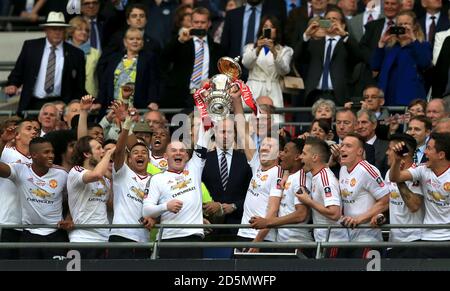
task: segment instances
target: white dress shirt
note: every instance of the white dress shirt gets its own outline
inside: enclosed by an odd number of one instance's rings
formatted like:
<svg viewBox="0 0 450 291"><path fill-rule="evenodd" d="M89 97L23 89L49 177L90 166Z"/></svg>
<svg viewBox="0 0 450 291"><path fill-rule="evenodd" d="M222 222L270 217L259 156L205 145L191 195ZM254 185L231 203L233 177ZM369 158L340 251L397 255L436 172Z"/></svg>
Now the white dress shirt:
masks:
<svg viewBox="0 0 450 291"><path fill-rule="evenodd" d="M60 96L61 94L62 77L64 62L63 43L61 43L57 46L55 51L56 57L55 69L54 90L49 94L46 93L45 88L45 81L48 62L50 52L52 46L46 38L46 43L42 57L40 67L35 86L33 93L35 97L40 98L44 98L54 96Z"/></svg>

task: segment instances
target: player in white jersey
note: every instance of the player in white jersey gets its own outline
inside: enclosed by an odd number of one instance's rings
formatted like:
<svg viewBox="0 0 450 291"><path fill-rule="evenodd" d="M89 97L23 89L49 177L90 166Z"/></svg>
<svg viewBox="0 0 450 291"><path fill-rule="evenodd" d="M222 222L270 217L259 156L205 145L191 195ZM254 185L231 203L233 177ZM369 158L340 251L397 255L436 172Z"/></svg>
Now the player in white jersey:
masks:
<svg viewBox="0 0 450 291"><path fill-rule="evenodd" d="M396 183L390 181L389 174L390 170L387 171L385 181L390 190L389 217L390 224L422 224L424 216L423 201L423 195L419 181L411 181ZM403 156L401 161L403 169L415 168L416 166L413 162L413 158L417 143L413 136L406 134L394 134L390 136L390 141L388 149L386 153L388 157L388 165L391 166L395 158L393 148L398 142L404 142L408 153ZM401 229L392 228L390 230L389 241L398 242L404 242L417 241L421 239L422 229ZM392 258L414 258L417 252L414 248L406 248L396 247L387 249L387 257ZM377 224L375 216L372 220L372 224Z"/></svg>
<svg viewBox="0 0 450 291"><path fill-rule="evenodd" d="M0 176L11 180L16 186L17 191L16 195L20 196L22 212L22 224L45 224L65 226L62 215L62 209L63 193L66 189L67 173L64 169L53 167L53 159L54 157L52 145L45 138L37 137L31 141L29 147L32 158L32 164L11 163L7 164L0 161ZM28 228L23 231L21 239L22 242L62 242L66 241L65 233L61 230L53 228ZM62 250L42 249L32 249L22 249L20 252L22 258L31 259L50 259L55 255L63 255Z"/></svg>
<svg viewBox="0 0 450 291"><path fill-rule="evenodd" d="M349 230L350 241L360 241L364 242L371 241L382 241L381 229L370 229L354 228L360 224L368 223L374 215L385 212L388 208L389 198L389 189L382 178L378 169L363 159L364 151L364 139L358 134L351 133L346 136L341 144L340 152L341 162L341 167L339 177L341 196L343 204L344 216L342 219L342 224L352 229ZM348 257L365 257L368 248L364 249L359 249L349 250Z"/></svg>
<svg viewBox="0 0 450 291"><path fill-rule="evenodd" d="M198 144L202 149L196 149L190 161L189 159L186 146L182 142L176 141L170 143L164 155L168 162L168 170L164 172L154 175L151 179L147 195L144 199L143 212L143 216L150 216L154 218L160 217L160 224L203 224L201 181L202 173L205 162L206 154L206 147L204 147L210 137L210 134L205 134L201 125ZM175 242L181 241L186 242L194 242L201 241L204 236L203 229L191 228L178 229L168 228L163 230L162 241ZM201 258L203 252L201 248L195 248L187 250L184 248L161 248L159 255L162 258Z"/></svg>
<svg viewBox="0 0 450 291"><path fill-rule="evenodd" d="M15 120L5 120L5 127L3 130L0 142L0 160L5 163L22 163L26 164L32 162L29 152L29 144L32 138L38 136L38 130L34 122L30 120L25 120L19 123ZM21 224L21 209L19 195L17 195L17 186L9 179L0 178L0 187L2 194L0 197L0 224ZM20 240L22 229L2 229L0 242L17 242ZM0 259L18 259L19 255L18 249L13 249L7 250L0 250ZM14 145L8 144L14 139Z"/></svg>
<svg viewBox="0 0 450 291"><path fill-rule="evenodd" d="M154 225L155 221L151 218L145 218L141 219L145 187L151 176L146 171L147 165L149 161L149 152L147 146L142 143L137 143L131 147L125 164L126 146L129 130L133 125L131 117L127 116L123 124L122 129L117 142L113 162L113 170L112 175L114 199L114 213L113 224L138 224L141 222L150 227ZM122 229L113 228L110 232L109 237L109 242L149 242L149 232L146 228ZM108 255L108 259L143 259L149 256L148 250L142 249L126 249L110 248Z"/></svg>
<svg viewBox="0 0 450 291"><path fill-rule="evenodd" d="M251 223L251 219L257 217L272 218L277 216L282 193L280 184L282 179L283 174L282 169L278 166L279 144L278 139L271 137L266 137L262 139L258 153L255 143L247 130L248 126L245 121L240 92L232 93L234 111L237 122L238 144L244 148L245 154L253 173L244 203L244 210L241 224L246 224ZM256 242L265 241L276 241L276 230L266 228L259 231L251 228L240 228L237 235L239 240ZM250 248L247 252L259 252L259 248Z"/></svg>
<svg viewBox="0 0 450 291"><path fill-rule="evenodd" d="M298 200L295 195L301 186L311 188L311 174L306 174L302 168L302 161L300 157L304 144L304 139L296 139L287 143L284 147L279 156L280 161L280 165L283 171L288 171L289 175L284 185L282 196L277 217L268 218L260 217L252 218L252 227L260 229L288 224L307 224L309 219L309 208ZM276 241L281 242L291 241L312 242L311 229L305 229L295 228L291 229L287 228L278 228L277 231ZM310 258L312 252L308 250L301 251ZM278 249L282 252L287 249Z"/></svg>
<svg viewBox="0 0 450 291"><path fill-rule="evenodd" d="M163 171L167 170L168 166L167 161L164 157L164 154L166 150L167 146L169 142L170 134L166 128L162 127L156 127L152 134L151 141L151 145L150 160L151 164L152 164L158 168Z"/></svg>
<svg viewBox="0 0 450 291"><path fill-rule="evenodd" d="M412 181L419 181L424 195L424 203L425 211L423 224L444 224L448 225L450 222L450 133L432 133L426 148L425 153L428 160L425 165L422 165L415 168L400 170L401 157L397 154L390 169L390 175L391 181L397 182ZM423 229L421 240L426 241L450 241L450 229ZM450 249L446 247L438 248L422 248L419 250L418 257L429 258L450 258ZM404 142L400 142L392 148L397 153L401 152Z"/></svg>
<svg viewBox="0 0 450 291"><path fill-rule="evenodd" d="M297 195L297 199L312 209L313 224L324 224L333 225L337 224L342 212L341 205L341 201L339 183L327 164L330 158L331 153L329 147L326 142L315 137L307 137L302 153L301 158L304 165L303 169L307 172L312 174L312 185L310 193L302 188ZM334 228L329 234L327 229L314 229L314 239L321 242L328 241L332 242L341 241L349 241L348 230L340 228ZM325 256L333 258L338 256L338 248L330 248Z"/></svg>
<svg viewBox="0 0 450 291"><path fill-rule="evenodd" d="M78 140L74 148L73 158L74 166L69 173L67 185L69 207L73 220L75 224L109 224L107 217L107 203L110 193L110 181L105 177L114 148L105 152L98 141L89 136L84 136ZM70 242L104 242L108 241L109 231L106 227L99 229L75 229L69 233ZM98 249L81 249L82 258L100 258L104 256L104 250Z"/></svg>

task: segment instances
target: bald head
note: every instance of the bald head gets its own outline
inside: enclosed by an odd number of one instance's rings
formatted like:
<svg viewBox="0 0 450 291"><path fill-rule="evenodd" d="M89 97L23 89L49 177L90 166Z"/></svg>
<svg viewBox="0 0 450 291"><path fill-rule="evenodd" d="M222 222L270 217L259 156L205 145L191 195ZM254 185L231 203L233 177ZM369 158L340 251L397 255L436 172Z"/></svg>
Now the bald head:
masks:
<svg viewBox="0 0 450 291"><path fill-rule="evenodd" d="M443 118L437 121L435 126L433 130L433 132L440 133L450 133L450 118Z"/></svg>
<svg viewBox="0 0 450 291"><path fill-rule="evenodd" d="M437 98L430 101L427 106L426 112L426 116L431 119L433 127L435 127L438 120L442 119L443 118L448 117L448 113L446 111L445 104L444 100L440 98Z"/></svg>
<svg viewBox="0 0 450 291"><path fill-rule="evenodd" d="M256 103L259 105L267 105L274 106L273 102L271 98L267 96L261 96L256 99Z"/></svg>

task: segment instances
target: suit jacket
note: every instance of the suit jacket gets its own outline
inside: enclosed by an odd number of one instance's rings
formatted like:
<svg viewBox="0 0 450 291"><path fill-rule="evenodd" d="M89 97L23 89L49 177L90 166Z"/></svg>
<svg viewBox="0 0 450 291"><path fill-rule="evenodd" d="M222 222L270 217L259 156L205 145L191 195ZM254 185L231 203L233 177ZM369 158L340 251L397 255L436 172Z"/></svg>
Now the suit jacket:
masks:
<svg viewBox="0 0 450 291"><path fill-rule="evenodd" d="M440 16L436 24L436 28L435 32L437 33L438 32L444 31L450 28L450 22L446 12L441 11ZM419 22L423 32L424 32L425 36L425 39L428 40L428 34L426 34L426 15L425 15L419 19ZM434 41L432 44L433 47L434 43Z"/></svg>
<svg viewBox="0 0 450 291"><path fill-rule="evenodd" d="M345 43L342 37L336 45L331 58L330 70L330 74L335 94L335 102L341 106L349 99L349 89L348 84L354 64L361 58L357 43L350 35ZM301 63L307 60L308 69L305 84L305 94L306 96L317 88L321 77L323 73L323 67L325 55L325 38L317 40L311 39L307 42L299 41L294 52L294 60L298 70L301 68Z"/></svg>
<svg viewBox="0 0 450 291"><path fill-rule="evenodd" d="M34 95L34 88L39 72L46 42L45 37L40 39L28 40L24 42L23 46L14 68L8 77L7 85L23 86L18 108L18 112L29 109L31 99ZM85 69L85 59L83 51L65 42L63 43L64 57L64 62L62 75L61 96L62 100L67 103L74 99L79 99L86 94L85 85L85 80L86 76Z"/></svg>
<svg viewBox="0 0 450 291"><path fill-rule="evenodd" d="M159 68L157 67L156 56L148 51L141 50L138 57L134 97L134 106L139 109L146 108L149 103L154 102L159 102L159 90L158 86L159 82ZM114 72L118 65L123 60L124 54L122 53L115 53L110 56L104 71L100 73L99 84L99 93L98 100L103 106L101 107L105 110L114 99Z"/></svg>
<svg viewBox="0 0 450 291"><path fill-rule="evenodd" d="M363 27L364 29L363 21L364 13L360 13L353 17L349 20L347 20L348 28L349 33L359 42L364 34L365 33ZM383 17L383 12L379 14L377 19L380 19L380 17Z"/></svg>
<svg viewBox="0 0 450 291"><path fill-rule="evenodd" d="M307 5L298 7L291 10L288 16L285 29L285 38L287 46L295 47L296 44L303 36L304 31L307 29L309 19Z"/></svg>
<svg viewBox="0 0 450 291"><path fill-rule="evenodd" d="M233 154L232 158L227 187L224 192L220 176L219 163L216 150L207 153L206 163L203 171L202 180L209 191L214 201L224 203L235 203L237 207L237 210L225 216L225 220L224 223L232 224L237 223L238 225L241 221L243 213L243 207L247 191L252 175L252 171L248 164L245 154L241 151L233 150ZM237 233L237 229L232 229L226 230L224 229L222 233Z"/></svg>
<svg viewBox="0 0 450 291"><path fill-rule="evenodd" d="M435 40L433 48L433 58L432 62L435 66L438 58L444 42L449 35L450 37L450 29L447 29L449 30L439 32L435 34Z"/></svg>
<svg viewBox="0 0 450 291"><path fill-rule="evenodd" d="M377 46L379 38L380 38L384 27L385 18L381 18L370 22L365 25L365 31L360 40L360 49L362 56L362 62L361 62L355 66L350 83L350 87L352 88L351 96L362 96L363 91L366 86L371 85L376 85L376 82L372 76L370 65L371 58L374 51ZM358 38L358 32L355 33L354 25L350 24L349 30L350 34L355 34ZM362 23L362 15L361 17L361 25ZM361 28L361 34L362 32L362 26Z"/></svg>
<svg viewBox="0 0 450 291"><path fill-rule="evenodd" d="M445 39L440 50L436 63L435 67L433 69L432 90L432 94L433 98L440 98L445 94L450 92L446 92L447 83L449 78L450 60L450 35L445 38Z"/></svg>
<svg viewBox="0 0 450 291"><path fill-rule="evenodd" d="M240 56L241 54L242 35L245 9L245 5L227 12L225 19L221 42L226 56L233 57ZM281 23L283 30L283 25L285 21L286 17L286 10L284 1L278 0L267 0L263 3L261 16L262 18L267 15L271 15L276 16ZM256 32L259 28L255 28ZM282 33L282 29L279 33Z"/></svg>
<svg viewBox="0 0 450 291"><path fill-rule="evenodd" d="M194 103L189 90L190 81L193 71L195 59L195 46L192 39L185 43L180 43L176 36L167 45L163 51L162 60L162 67L164 80L162 97L160 105L165 108L192 107ZM213 41L212 37L208 36L209 60L209 77L219 73L217 66L218 59L223 56L221 46Z"/></svg>
<svg viewBox="0 0 450 291"><path fill-rule="evenodd" d="M365 63L369 65L371 61L372 55L378 46L378 42L382 34L385 22L385 18L381 18L370 22L365 25L365 32L362 37L360 41L360 48L362 52Z"/></svg>
<svg viewBox="0 0 450 291"><path fill-rule="evenodd" d="M375 165L381 173L382 177L385 177L385 175L388 169L386 152L389 145L388 141L377 138L373 144L373 146L375 149Z"/></svg>
<svg viewBox="0 0 450 291"><path fill-rule="evenodd" d="M347 20L348 28L349 33L359 42L361 39L364 33L363 28L363 19L364 13L360 13L353 17L349 20Z"/></svg>

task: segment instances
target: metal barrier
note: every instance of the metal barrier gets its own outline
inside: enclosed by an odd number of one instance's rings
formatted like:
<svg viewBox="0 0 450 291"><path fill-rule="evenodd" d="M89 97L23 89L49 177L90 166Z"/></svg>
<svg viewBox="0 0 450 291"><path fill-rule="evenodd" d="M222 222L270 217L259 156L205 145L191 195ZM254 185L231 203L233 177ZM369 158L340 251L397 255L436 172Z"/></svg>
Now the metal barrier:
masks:
<svg viewBox="0 0 450 291"><path fill-rule="evenodd" d="M226 247L231 248L246 248L250 247L259 248L273 248L277 249L290 248L312 248L316 249L315 259L320 259L324 258L324 250L328 248L337 247L342 248L369 247L380 248L395 247L418 248L450 247L450 241L437 242L331 242L327 241L321 242L166 242L162 242L161 239L164 229L171 228L206 228L217 229L240 228L251 228L250 224L157 224L153 227L160 229L158 236L158 240L154 242L138 243L112 243L108 242L102 243L78 243L70 242L40 243L0 243L0 249L23 248L148 248L152 249L152 254L150 259L157 260L159 248L222 248ZM379 227L381 229L450 229L450 225L446 224L410 224L406 225L398 224L386 224ZM75 225L73 229L83 229L106 228L110 229L123 228L143 228L143 225L133 224L117 224L113 225L97 224L89 225ZM346 228L340 225L308 224L309 225L290 224L281 226L274 228L323 229L328 229L328 235L331 229ZM12 229L59 228L55 225L0 225L0 231L3 229ZM357 226L356 228L368 228L372 230L373 226L366 224Z"/></svg>

